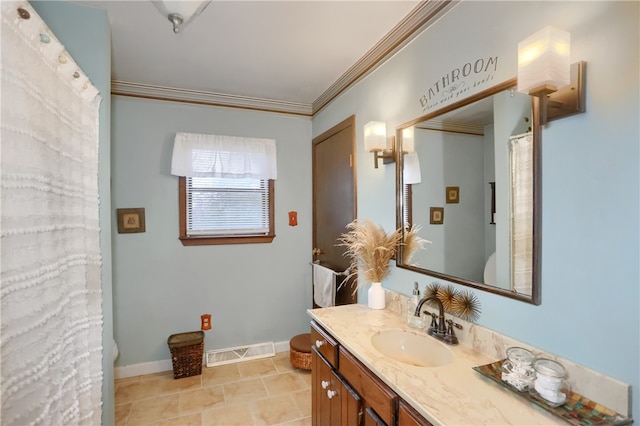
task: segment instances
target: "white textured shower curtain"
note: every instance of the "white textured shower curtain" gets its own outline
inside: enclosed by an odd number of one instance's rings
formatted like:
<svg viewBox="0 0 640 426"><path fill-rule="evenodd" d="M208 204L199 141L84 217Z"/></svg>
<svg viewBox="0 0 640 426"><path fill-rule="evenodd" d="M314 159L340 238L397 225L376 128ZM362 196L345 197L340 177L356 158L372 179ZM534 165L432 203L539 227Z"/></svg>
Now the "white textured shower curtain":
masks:
<svg viewBox="0 0 640 426"><path fill-rule="evenodd" d="M2 1L1 124L0 270L1 326L1 423L8 425L44 424L48 425L101 424L102 351L101 268L98 208L98 110L100 99L97 90L27 2Z"/></svg>
<svg viewBox="0 0 640 426"><path fill-rule="evenodd" d="M511 186L512 220L511 224L512 244L512 289L519 293L531 295L533 266L532 260L533 252L533 136L531 132L510 138L511 174Z"/></svg>

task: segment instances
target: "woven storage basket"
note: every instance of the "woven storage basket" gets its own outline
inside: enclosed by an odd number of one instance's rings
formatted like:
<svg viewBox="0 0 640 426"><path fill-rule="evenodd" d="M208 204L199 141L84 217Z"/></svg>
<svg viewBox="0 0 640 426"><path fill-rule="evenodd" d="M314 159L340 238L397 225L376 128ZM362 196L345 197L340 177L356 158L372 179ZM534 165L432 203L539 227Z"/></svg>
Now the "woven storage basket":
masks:
<svg viewBox="0 0 640 426"><path fill-rule="evenodd" d="M311 370L311 342L310 333L294 336L290 341L290 362L293 367L306 370Z"/></svg>
<svg viewBox="0 0 640 426"><path fill-rule="evenodd" d="M171 352L173 368L174 379L177 379L201 374L202 370L204 343L204 331L189 332L174 334L169 337L167 342Z"/></svg>

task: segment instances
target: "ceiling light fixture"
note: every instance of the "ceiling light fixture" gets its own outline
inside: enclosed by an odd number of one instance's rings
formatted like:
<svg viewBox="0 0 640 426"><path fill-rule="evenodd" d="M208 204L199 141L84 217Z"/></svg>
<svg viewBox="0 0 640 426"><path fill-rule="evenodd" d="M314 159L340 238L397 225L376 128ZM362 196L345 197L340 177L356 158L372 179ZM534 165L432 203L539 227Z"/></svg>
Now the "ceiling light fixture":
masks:
<svg viewBox="0 0 640 426"><path fill-rule="evenodd" d="M180 1L171 1L157 0L159 1L151 1L156 7L173 25L173 30L175 34L178 34L182 28L196 16L200 14L209 4L211 0L203 1L192 1L188 0Z"/></svg>

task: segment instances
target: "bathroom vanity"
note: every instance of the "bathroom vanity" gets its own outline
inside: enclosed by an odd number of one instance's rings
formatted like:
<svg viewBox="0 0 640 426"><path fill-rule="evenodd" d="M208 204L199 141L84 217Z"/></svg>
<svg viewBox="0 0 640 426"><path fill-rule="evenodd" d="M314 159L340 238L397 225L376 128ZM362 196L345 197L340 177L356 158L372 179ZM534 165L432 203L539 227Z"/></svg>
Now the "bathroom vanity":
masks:
<svg viewBox="0 0 640 426"><path fill-rule="evenodd" d="M443 354L435 366L421 365L415 360L395 358L393 353L376 349L374 337L390 331L415 335L416 339L430 339L441 344L421 331L405 327L404 316L389 309L373 310L363 305L345 305L336 307L310 310L312 345L312 414L315 425L390 425L529 424L566 424L563 420L534 406L510 391L492 382L472 368L499 360L501 356L491 357L475 349L461 338L461 344L438 349ZM387 345L393 346L393 340L387 340ZM491 344L498 345L495 340Z"/></svg>
<svg viewBox="0 0 640 426"><path fill-rule="evenodd" d="M312 349L312 417L314 425L405 425L432 425L404 401L386 384L316 323L312 321L311 325Z"/></svg>

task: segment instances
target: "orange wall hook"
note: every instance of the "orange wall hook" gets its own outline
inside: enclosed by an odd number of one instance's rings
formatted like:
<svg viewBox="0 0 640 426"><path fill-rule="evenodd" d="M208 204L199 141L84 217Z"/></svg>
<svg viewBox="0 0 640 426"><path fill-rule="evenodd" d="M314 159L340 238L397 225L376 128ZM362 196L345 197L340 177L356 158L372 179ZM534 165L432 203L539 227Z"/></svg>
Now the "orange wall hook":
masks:
<svg viewBox="0 0 640 426"><path fill-rule="evenodd" d="M209 314L204 314L202 315L201 316L201 330L210 330L211 328L211 315Z"/></svg>

